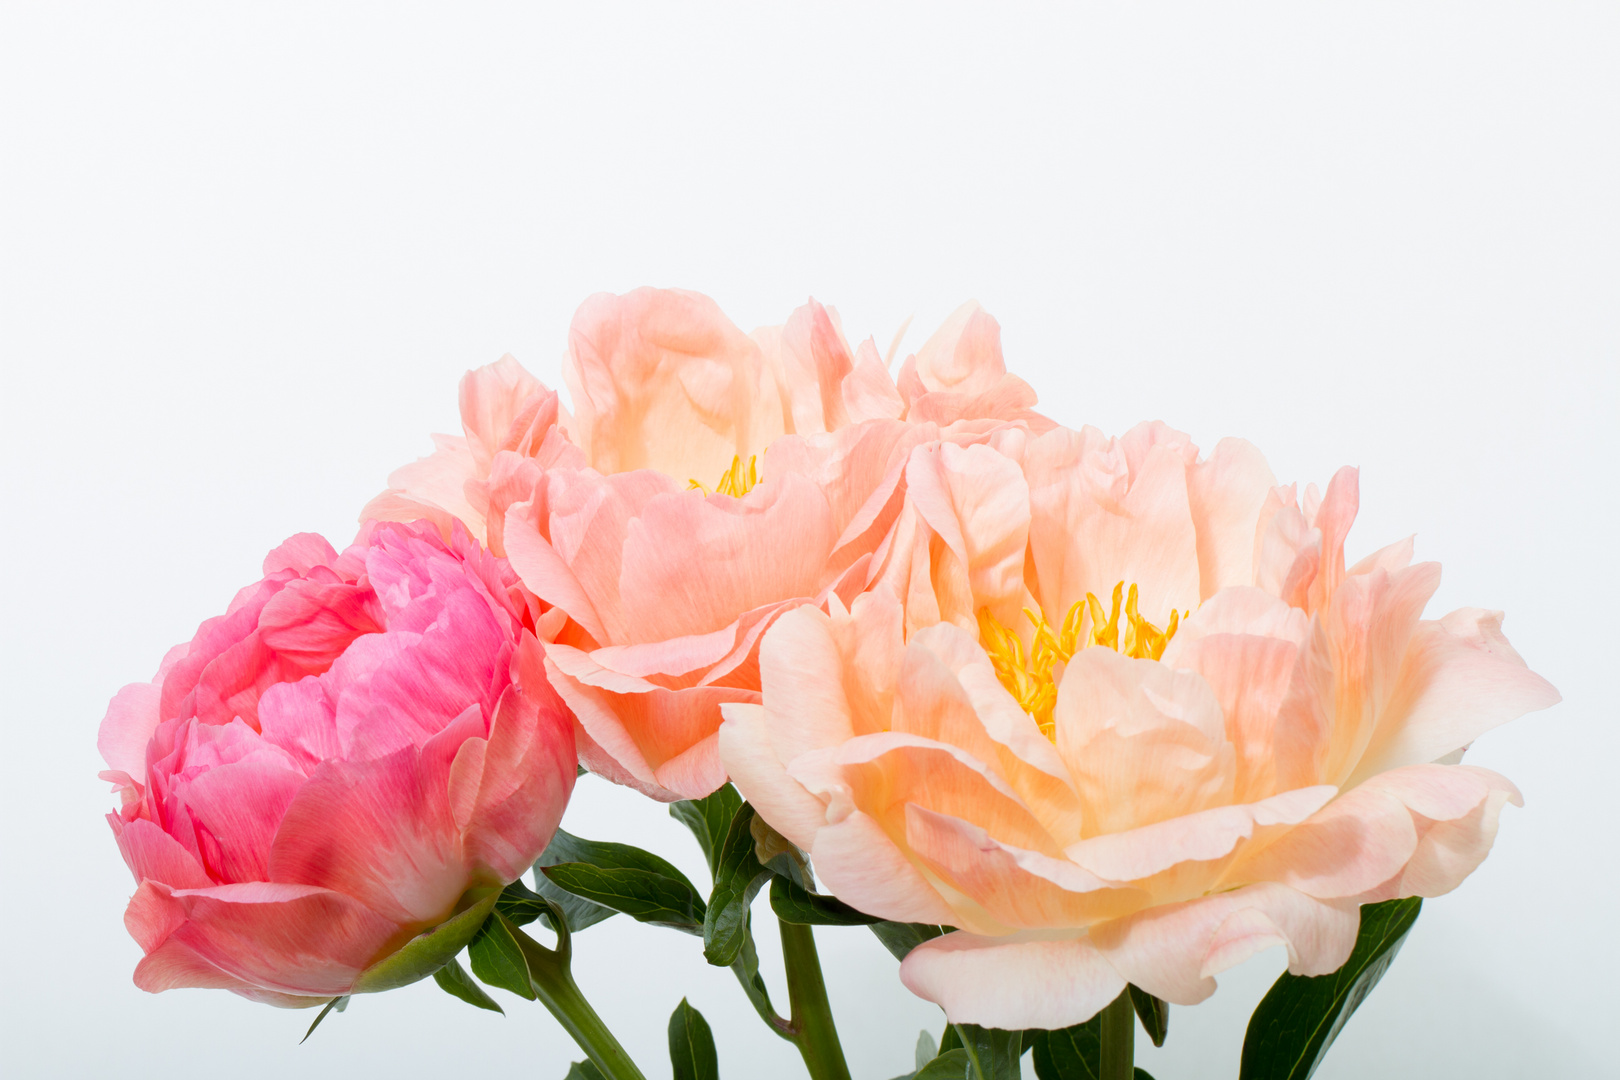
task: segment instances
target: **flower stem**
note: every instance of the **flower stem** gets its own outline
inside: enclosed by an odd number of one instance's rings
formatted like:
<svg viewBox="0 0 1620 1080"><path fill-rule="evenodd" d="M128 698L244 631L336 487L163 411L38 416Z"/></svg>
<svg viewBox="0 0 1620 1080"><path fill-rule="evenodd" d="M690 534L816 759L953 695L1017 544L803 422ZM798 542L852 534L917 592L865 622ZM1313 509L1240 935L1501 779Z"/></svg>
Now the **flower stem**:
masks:
<svg viewBox="0 0 1620 1080"><path fill-rule="evenodd" d="M591 1060L607 1080L645 1080L644 1076L586 999L572 977L566 937L561 937L558 949L547 949L513 927L515 937L527 963L531 984L538 997Z"/></svg>
<svg viewBox="0 0 1620 1080"><path fill-rule="evenodd" d="M1136 1019L1134 1007L1127 989L1101 1012L1099 1080L1132 1080L1134 1073L1134 1038Z"/></svg>
<svg viewBox="0 0 1620 1080"><path fill-rule="evenodd" d="M812 1080L850 1080L850 1073L842 1051L829 1003L811 926L779 921L789 991L794 1039Z"/></svg>

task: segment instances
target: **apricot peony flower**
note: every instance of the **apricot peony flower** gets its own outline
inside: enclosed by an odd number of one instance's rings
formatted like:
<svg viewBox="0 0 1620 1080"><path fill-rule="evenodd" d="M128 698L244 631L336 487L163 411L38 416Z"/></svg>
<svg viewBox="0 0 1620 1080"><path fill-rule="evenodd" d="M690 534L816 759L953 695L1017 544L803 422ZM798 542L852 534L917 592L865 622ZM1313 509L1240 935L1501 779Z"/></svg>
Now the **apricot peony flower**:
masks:
<svg viewBox="0 0 1620 1080"><path fill-rule="evenodd" d="M1359 904L1401 896L1435 896L1456 887L1489 852L1502 806L1520 795L1495 772L1447 762L1484 730L1559 699L1502 638L1499 614L1466 608L1434 622L1421 615L1440 578L1437 564L1412 564L1410 539L1344 568L1344 539L1357 510L1357 473L1342 469L1323 495L1280 487L1251 445L1227 439L1204 461L1186 436L1154 423L1109 440L1093 430L997 428L968 446L939 441L909 451L904 508L874 561L874 586L846 607L839 596L780 616L760 647L762 704L726 704L720 752L734 782L772 825L809 852L826 887L856 908L888 919L946 924L960 929L915 948L901 966L904 984L957 1020L1001 1028L1059 1028L1087 1020L1131 983L1171 1002L1193 1004L1214 991L1213 976L1269 945L1285 945L1292 972L1315 975L1338 969L1356 941Z"/></svg>
<svg viewBox="0 0 1620 1080"><path fill-rule="evenodd" d="M108 819L138 884L125 923L146 954L135 970L136 985L153 992L179 987L223 988L276 1005L307 1006L340 995L390 988L427 974L467 942L502 886L520 877L549 842L573 786L575 750L567 711L549 688L530 610L508 565L478 548L458 528L448 543L426 525L368 524L341 557L318 535L297 535L266 557L263 580L239 592L225 615L205 621L192 641L169 652L154 683L126 686L111 702L98 741L124 805ZM447 924L425 947L416 934Z"/></svg>
<svg viewBox="0 0 1620 1080"><path fill-rule="evenodd" d="M381 519L430 517L446 529L458 520L510 563L547 612L566 613L567 621L546 643L548 671L577 718L581 759L592 770L663 800L703 796L726 781L715 741L722 703L758 701L757 640L781 611L840 592L849 598L868 584L871 554L899 513L904 461L912 445L1016 423L1041 425L1028 385L1005 371L996 323L975 304L964 305L892 378L870 339L852 352L833 313L812 300L782 325L744 334L708 298L688 292L640 289L625 296L592 296L575 314L564 371L577 411L568 417L553 393L509 359L466 375L461 390L464 437L439 436L437 453L393 474L391 488L364 511Z"/></svg>

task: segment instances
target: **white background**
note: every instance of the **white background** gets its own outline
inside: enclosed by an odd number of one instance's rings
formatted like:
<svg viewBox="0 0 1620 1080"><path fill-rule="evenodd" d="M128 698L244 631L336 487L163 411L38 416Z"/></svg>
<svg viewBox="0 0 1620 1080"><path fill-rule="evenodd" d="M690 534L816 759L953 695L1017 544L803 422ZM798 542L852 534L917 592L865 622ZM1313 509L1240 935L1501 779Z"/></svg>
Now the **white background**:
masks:
<svg viewBox="0 0 1620 1080"><path fill-rule="evenodd" d="M1006 354L1056 418L1119 432L1141 418L1169 420L1208 446L1227 433L1256 441L1282 478L1324 481L1340 463L1360 464L1364 494L1351 557L1412 532L1446 572L1431 615L1470 603L1507 609L1509 637L1566 701L1481 739L1470 758L1518 781L1528 806L1507 813L1495 854L1458 893L1430 903L1390 976L1343 1035L1321 1078L1615 1076L1616 932L1616 460L1620 387L1620 7L1543 3L1026 7L754 5L689 13L627 7L410 11L401 6L7 5L0 19L0 766L0 1072L17 1077L562 1075L576 1053L544 1010L507 996L508 1018L468 1009L428 984L357 1002L298 1048L308 1018L209 991L145 995L129 982L138 951L119 920L132 886L101 816L111 806L93 741L106 701L257 576L262 553L293 531L318 529L341 544L391 468L428 451L428 431L453 431L460 372L511 352L554 386L571 310L589 293L658 283L705 290L744 328L780 321L809 294L838 307L851 334L887 340L914 313L911 348L960 300L977 296L1003 324ZM664 1019L685 993L714 1023L726 1077L800 1075L796 1057L759 1025L725 972L705 969L696 940L616 918L579 938L580 981L652 1077L665 1076ZM819 935L856 1080L880 1080L907 1068L916 1031L939 1015L900 989L889 957L859 929ZM1138 1059L1162 1080L1234 1077L1244 1017L1283 964L1275 951L1228 975L1209 1003L1173 1012L1169 1044ZM657 806L588 779L567 819L575 832L641 841L702 876L694 846Z"/></svg>

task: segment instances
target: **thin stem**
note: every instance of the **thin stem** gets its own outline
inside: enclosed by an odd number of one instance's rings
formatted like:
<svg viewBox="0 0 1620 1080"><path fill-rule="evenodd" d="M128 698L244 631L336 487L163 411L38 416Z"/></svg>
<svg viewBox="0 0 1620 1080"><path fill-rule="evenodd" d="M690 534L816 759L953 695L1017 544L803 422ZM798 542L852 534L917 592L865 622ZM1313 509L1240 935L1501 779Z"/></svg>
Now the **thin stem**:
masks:
<svg viewBox="0 0 1620 1080"><path fill-rule="evenodd" d="M1134 1007L1127 989L1101 1012L1099 1080L1132 1080L1134 1073L1134 1039L1136 1020Z"/></svg>
<svg viewBox="0 0 1620 1080"><path fill-rule="evenodd" d="M794 1038L812 1080L850 1080L850 1073L843 1054L832 1015L811 926L779 921L790 1000Z"/></svg>
<svg viewBox="0 0 1620 1080"><path fill-rule="evenodd" d="M512 926L513 933L527 961L531 984L539 999L573 1038L607 1080L645 1080L644 1076L583 995L571 975L566 937L562 937L556 950L545 948Z"/></svg>

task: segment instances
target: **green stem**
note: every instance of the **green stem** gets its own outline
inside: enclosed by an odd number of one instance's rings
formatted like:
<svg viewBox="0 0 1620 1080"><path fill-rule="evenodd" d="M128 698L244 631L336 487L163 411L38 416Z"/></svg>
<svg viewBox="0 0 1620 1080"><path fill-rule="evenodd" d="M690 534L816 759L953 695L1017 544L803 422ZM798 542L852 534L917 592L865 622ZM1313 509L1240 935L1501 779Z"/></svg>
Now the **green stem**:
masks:
<svg viewBox="0 0 1620 1080"><path fill-rule="evenodd" d="M545 948L514 927L513 932L528 964L531 985L542 1002L587 1055L607 1080L645 1080L644 1076L583 995L571 975L567 936L560 936L559 947L554 950Z"/></svg>
<svg viewBox="0 0 1620 1080"><path fill-rule="evenodd" d="M790 1000L794 1038L812 1080L850 1080L850 1073L843 1054L831 1011L813 936L811 926L779 921Z"/></svg>
<svg viewBox="0 0 1620 1080"><path fill-rule="evenodd" d="M1099 1080L1131 1080L1134 1076L1134 1039L1136 1020L1134 1007L1127 989L1101 1012Z"/></svg>

